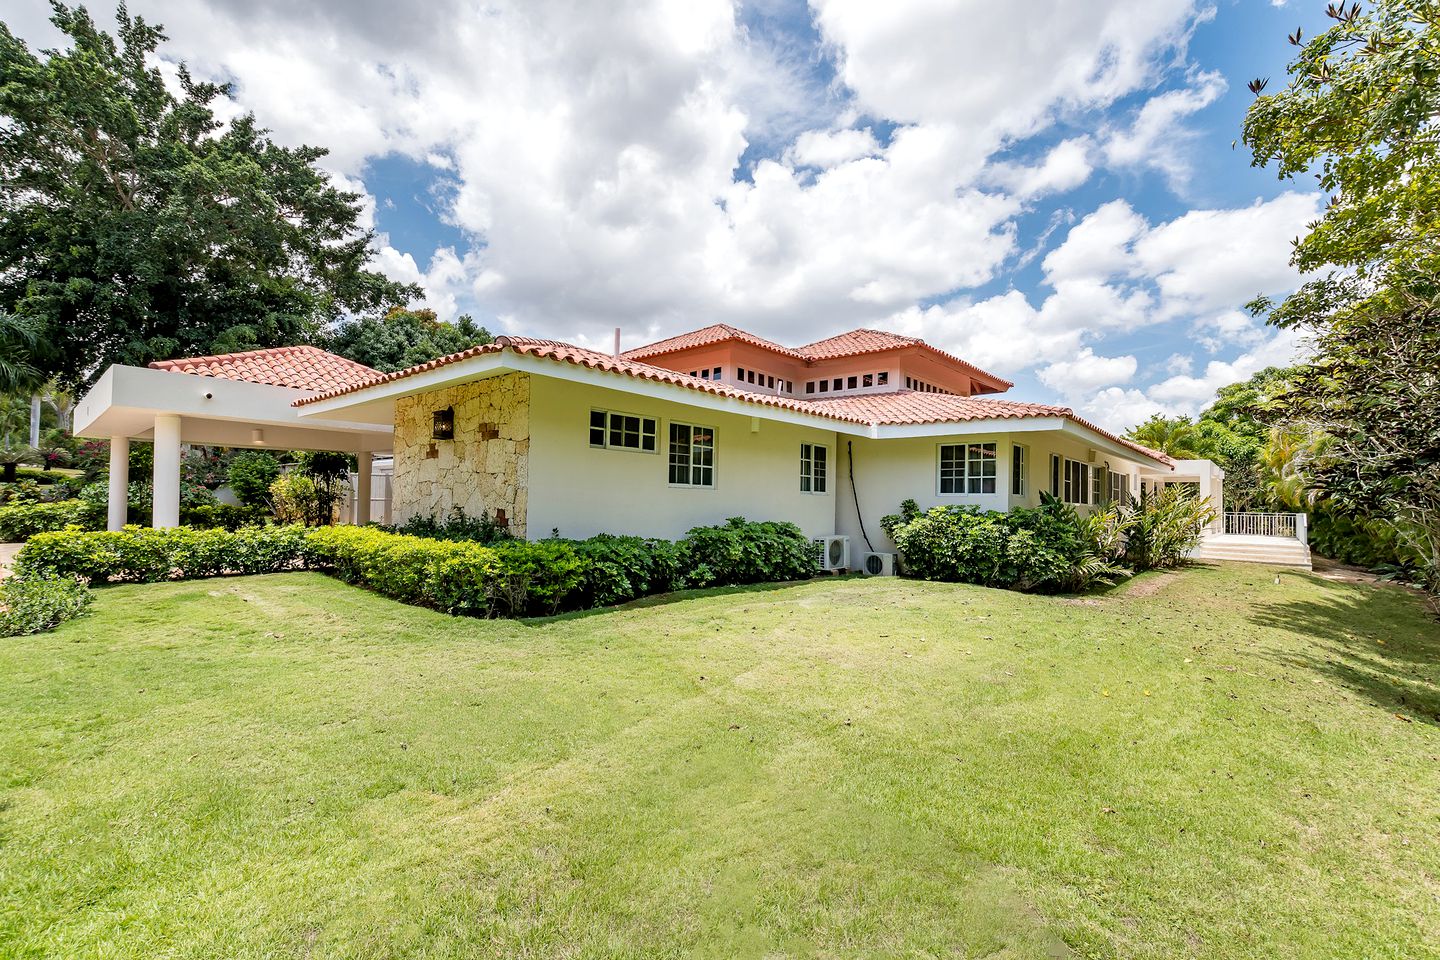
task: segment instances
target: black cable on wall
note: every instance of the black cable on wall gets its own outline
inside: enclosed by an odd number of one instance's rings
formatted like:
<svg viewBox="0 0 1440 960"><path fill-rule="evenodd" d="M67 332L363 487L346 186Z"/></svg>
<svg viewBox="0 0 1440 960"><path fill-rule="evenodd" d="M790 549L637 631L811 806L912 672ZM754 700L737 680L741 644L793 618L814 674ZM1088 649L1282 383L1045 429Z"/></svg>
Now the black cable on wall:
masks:
<svg viewBox="0 0 1440 960"><path fill-rule="evenodd" d="M847 441L847 458L849 462L849 475L857 516L857 521L868 549L873 553L874 549L865 530L858 497L858 490L855 484L853 450L853 441Z"/></svg>

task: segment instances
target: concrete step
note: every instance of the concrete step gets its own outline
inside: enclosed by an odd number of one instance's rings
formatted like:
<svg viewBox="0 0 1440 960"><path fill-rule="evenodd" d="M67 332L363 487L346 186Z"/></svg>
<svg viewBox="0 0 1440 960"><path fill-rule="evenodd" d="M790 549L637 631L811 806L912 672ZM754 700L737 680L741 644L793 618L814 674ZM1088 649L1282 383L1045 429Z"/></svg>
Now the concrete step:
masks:
<svg viewBox="0 0 1440 960"><path fill-rule="evenodd" d="M1312 568L1308 546L1297 541L1283 538L1244 536L1216 535L1205 538L1190 555L1195 559L1216 561L1247 562Z"/></svg>

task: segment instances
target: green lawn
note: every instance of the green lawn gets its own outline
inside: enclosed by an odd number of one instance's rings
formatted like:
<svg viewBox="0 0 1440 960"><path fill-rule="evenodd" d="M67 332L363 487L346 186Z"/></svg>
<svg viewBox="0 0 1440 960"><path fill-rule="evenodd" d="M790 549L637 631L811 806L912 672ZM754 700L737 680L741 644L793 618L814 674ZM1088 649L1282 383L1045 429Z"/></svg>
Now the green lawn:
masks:
<svg viewBox="0 0 1440 960"><path fill-rule="evenodd" d="M1147 576L1098 599L1051 598L900 580L840 580L675 598L584 616L528 623L465 621L402 606L310 573L100 590L95 615L50 634L0 644L0 955L69 957L782 957L1426 957L1440 949L1440 630L1413 595L1393 587L1328 582L1310 574L1237 566Z"/></svg>

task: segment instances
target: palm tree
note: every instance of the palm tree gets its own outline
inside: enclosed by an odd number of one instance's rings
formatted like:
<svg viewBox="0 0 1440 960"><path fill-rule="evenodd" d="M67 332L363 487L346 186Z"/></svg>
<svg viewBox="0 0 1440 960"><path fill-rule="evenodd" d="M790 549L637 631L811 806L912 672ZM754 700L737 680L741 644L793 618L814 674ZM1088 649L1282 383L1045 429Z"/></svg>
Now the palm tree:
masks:
<svg viewBox="0 0 1440 960"><path fill-rule="evenodd" d="M40 333L37 325L27 319L0 311L0 394L31 394L43 385L45 377L34 364L34 355L40 345Z"/></svg>
<svg viewBox="0 0 1440 960"><path fill-rule="evenodd" d="M1138 443L1176 459L1202 459L1202 454L1199 449L1200 437L1196 426L1189 417L1167 418L1160 414L1155 414L1128 432L1126 437Z"/></svg>
<svg viewBox="0 0 1440 960"><path fill-rule="evenodd" d="M1291 509L1307 510L1317 500L1318 492L1311 486L1307 477L1307 467L1315 458L1323 453L1329 439L1317 431L1300 425L1285 425L1272 428L1269 437L1260 452L1263 488L1273 501Z"/></svg>

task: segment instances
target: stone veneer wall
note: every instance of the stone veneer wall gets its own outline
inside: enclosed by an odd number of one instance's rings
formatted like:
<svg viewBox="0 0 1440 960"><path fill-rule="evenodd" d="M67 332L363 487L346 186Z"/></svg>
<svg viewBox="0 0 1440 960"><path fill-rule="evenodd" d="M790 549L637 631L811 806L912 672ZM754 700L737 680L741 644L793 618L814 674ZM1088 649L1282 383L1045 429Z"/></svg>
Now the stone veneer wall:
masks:
<svg viewBox="0 0 1440 960"><path fill-rule="evenodd" d="M415 516L447 517L456 505L472 518L503 510L512 532L525 537L528 499L530 426L530 387L528 375L517 372L396 400L391 514L398 524ZM450 406L454 411L454 440L432 440L433 413Z"/></svg>

